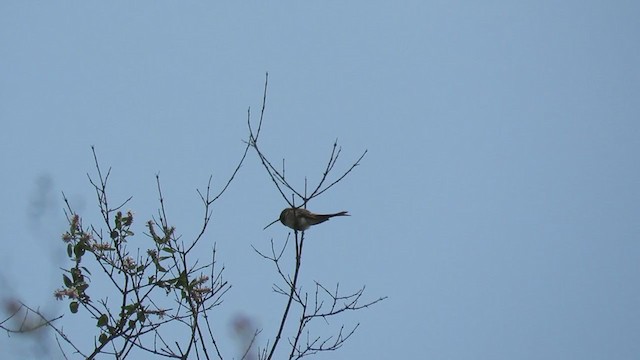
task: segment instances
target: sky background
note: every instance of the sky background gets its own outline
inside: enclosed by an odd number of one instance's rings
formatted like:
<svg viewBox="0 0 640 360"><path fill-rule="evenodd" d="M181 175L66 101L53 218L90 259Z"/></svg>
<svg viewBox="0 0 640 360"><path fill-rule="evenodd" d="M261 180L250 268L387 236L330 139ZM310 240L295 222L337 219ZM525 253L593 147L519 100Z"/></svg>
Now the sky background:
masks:
<svg viewBox="0 0 640 360"><path fill-rule="evenodd" d="M633 359L640 355L640 116L640 5L633 1L322 1L243 2L97 1L41 2L8 0L0 2L0 158L1 298L17 297L52 314L65 314L61 325L88 347L96 326L68 313L67 304L53 300L53 291L61 285L60 267L69 267L60 235L65 229L62 190L88 222L99 220L95 196L85 174L95 174L90 145L94 145L103 168L112 167L110 193L113 203L134 196L127 207L135 212L139 246L146 249L143 225L158 208L155 174L160 175L170 222L186 240L196 235L203 217L196 189L204 189L210 174L218 190L239 160L247 134L247 107L258 115L266 71L269 75L267 107L261 140L263 150L273 161L287 160L287 176L298 189L319 179L335 138L343 148L338 170L345 170L367 148L367 157L343 182L308 205L315 212L350 211L351 218L339 218L309 230L302 276L306 287L316 280L352 291L366 284L366 299L389 296L386 301L366 310L331 319L329 326L362 324L343 348L318 359ZM279 224L262 230L286 205L252 152L229 191L215 205L203 255L216 243L219 261L233 287L215 314L226 357L238 356L229 326L236 315L247 316L264 329L260 340L263 345L275 330L284 301L270 290L277 278L272 266L254 253L250 245L267 251L270 238L281 244L289 230ZM47 348L57 355L55 341L1 336L0 347L14 358L38 358Z"/></svg>

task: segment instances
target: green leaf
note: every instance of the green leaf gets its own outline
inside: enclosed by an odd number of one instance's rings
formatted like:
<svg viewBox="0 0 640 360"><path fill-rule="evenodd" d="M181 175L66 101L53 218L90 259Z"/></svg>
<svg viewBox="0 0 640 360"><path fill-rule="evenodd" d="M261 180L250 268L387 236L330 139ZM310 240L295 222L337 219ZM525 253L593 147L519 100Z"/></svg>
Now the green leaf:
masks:
<svg viewBox="0 0 640 360"><path fill-rule="evenodd" d="M75 314L76 313L78 312L79 304L77 301L72 301L69 306L71 312Z"/></svg>
<svg viewBox="0 0 640 360"><path fill-rule="evenodd" d="M73 247L71 243L70 242L67 246L67 251L68 257L72 257L73 251Z"/></svg>
<svg viewBox="0 0 640 360"><path fill-rule="evenodd" d="M128 324L129 328L135 328L136 321L134 320L129 320Z"/></svg>
<svg viewBox="0 0 640 360"><path fill-rule="evenodd" d="M162 251L164 251L172 254L175 253L175 250L169 247L166 247L162 248Z"/></svg>
<svg viewBox="0 0 640 360"><path fill-rule="evenodd" d="M99 336L99 340L101 344L103 344L107 342L108 340L108 336L104 333L103 333Z"/></svg>
<svg viewBox="0 0 640 360"><path fill-rule="evenodd" d="M75 287L84 294L85 290L89 287L89 284L87 283L81 283L83 284L79 284Z"/></svg>
<svg viewBox="0 0 640 360"><path fill-rule="evenodd" d="M146 316L144 312L145 311L139 311L137 314L137 320L142 323L146 320Z"/></svg>
<svg viewBox="0 0 640 360"><path fill-rule="evenodd" d="M136 311L137 307L137 304L130 304L123 307L123 310L127 316L128 316Z"/></svg>
<svg viewBox="0 0 640 360"><path fill-rule="evenodd" d="M67 287L71 287L73 284L73 283L69 277L65 275L63 275L63 281L65 286Z"/></svg>
<svg viewBox="0 0 640 360"><path fill-rule="evenodd" d="M106 314L102 314L98 320L97 325L98 327L102 327L108 324L108 318Z"/></svg>
<svg viewBox="0 0 640 360"><path fill-rule="evenodd" d="M187 274L186 271L183 270L180 274L179 278L178 279L177 285L181 287L186 287L188 284Z"/></svg>
<svg viewBox="0 0 640 360"><path fill-rule="evenodd" d="M87 274L91 275L91 273L86 267L82 266L81 269L85 271L83 272L89 273Z"/></svg>
<svg viewBox="0 0 640 360"><path fill-rule="evenodd" d="M75 254L76 258L80 258L84 255L85 251L85 247L83 243L79 242L74 247L74 256Z"/></svg>

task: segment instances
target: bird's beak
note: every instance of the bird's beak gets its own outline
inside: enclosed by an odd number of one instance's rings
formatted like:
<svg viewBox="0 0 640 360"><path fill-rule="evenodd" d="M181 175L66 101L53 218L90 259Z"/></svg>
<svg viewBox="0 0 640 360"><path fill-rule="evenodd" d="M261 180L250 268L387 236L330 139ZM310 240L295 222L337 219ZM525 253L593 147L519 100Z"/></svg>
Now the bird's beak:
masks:
<svg viewBox="0 0 640 360"><path fill-rule="evenodd" d="M269 227L275 223L279 221L279 219L277 219L275 220L263 228L263 230L265 230Z"/></svg>

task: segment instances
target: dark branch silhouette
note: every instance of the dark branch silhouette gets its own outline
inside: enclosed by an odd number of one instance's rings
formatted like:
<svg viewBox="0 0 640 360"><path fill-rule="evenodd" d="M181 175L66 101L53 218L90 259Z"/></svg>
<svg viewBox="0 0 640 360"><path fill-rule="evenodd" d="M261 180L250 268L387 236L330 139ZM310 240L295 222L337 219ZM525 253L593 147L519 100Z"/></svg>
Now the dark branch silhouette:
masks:
<svg viewBox="0 0 640 360"><path fill-rule="evenodd" d="M285 250L289 242L287 237L281 249L277 251L272 239L270 256L265 254L254 247L254 251L261 257L270 261L274 264L277 272L286 286L274 285L273 291L287 298L280 322L273 340L260 352L260 359L270 360L274 358L282 339L285 327L291 316L292 307L296 305L299 311L298 324L295 334L288 339L290 347L289 359L298 359L318 352L337 350L350 338L360 324L355 325L351 330L345 332L343 325L334 336L310 338L309 327L313 321L320 318L325 320L348 310L359 310L375 304L385 299L385 296L362 304L361 300L365 287L357 291L346 295L339 294L337 284L335 292L326 291L325 287L316 282L315 301L312 308L309 307L308 293L303 293L299 286L305 237L305 231L299 231L307 228L293 226L294 230L293 240L295 253L293 269L293 276L286 274L282 263ZM248 127L250 135L249 144L255 151L270 179L289 207L296 208L296 198L302 202L299 208L306 208L308 202L324 193L339 183L359 165L366 154L366 150L343 172L333 180L329 180L343 151L335 140L327 163L317 184L308 195L306 177L304 191L296 190L285 178L285 159L282 160L282 170L277 170L265 153L258 145L259 131L262 127L265 113L268 78L267 73L260 117L258 123L258 132L254 134L249 110ZM330 298L330 306L326 309L325 302L321 299L320 289L322 294ZM301 339L306 330L307 339L304 345L300 345ZM285 192L291 192L291 201ZM345 212L332 215L345 215ZM293 216L297 216L294 209Z"/></svg>

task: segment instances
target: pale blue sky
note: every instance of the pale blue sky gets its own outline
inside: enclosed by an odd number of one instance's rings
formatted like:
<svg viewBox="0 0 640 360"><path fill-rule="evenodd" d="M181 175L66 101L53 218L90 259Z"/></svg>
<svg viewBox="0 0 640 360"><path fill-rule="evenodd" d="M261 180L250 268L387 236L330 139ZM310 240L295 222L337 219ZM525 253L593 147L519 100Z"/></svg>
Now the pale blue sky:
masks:
<svg viewBox="0 0 640 360"><path fill-rule="evenodd" d="M243 148L247 107L259 111L265 71L271 75L262 147L275 160L287 158L287 175L300 187L306 177L318 180L335 137L343 147L343 167L368 148L364 162L343 183L308 206L317 212L347 210L352 214L310 230L303 276L308 285L318 279L329 285L339 281L346 291L366 284L369 297L390 296L383 304L345 316L345 324L362 323L357 333L342 349L321 359L631 359L640 355L640 177L637 158L640 153L640 5L631 1L487 1L402 1L244 2L96 1L49 2L3 1L0 5L0 158L3 297L6 293L65 316L65 328L79 336L96 328L91 324L80 325L52 295L59 282L65 254L59 237L65 226L60 191L64 191L88 220L97 219L95 199L85 175L93 170L90 146L95 145L102 164L113 167L111 189L114 201L134 196L129 206L137 215L138 232L157 206L154 174L160 173L171 221L186 238L194 235L203 215L195 189L204 187L211 173L216 187L229 175ZM276 279L271 267L252 252L250 245L265 249L270 239L283 240L288 230L280 225L262 230L286 206L252 154L226 196L217 204L205 249L215 241L233 288L216 315L226 337L229 320L240 313L253 317L271 335L283 301L269 290ZM0 344L17 358L32 356L29 343L3 337ZM235 355L234 344L226 343L226 355Z"/></svg>

